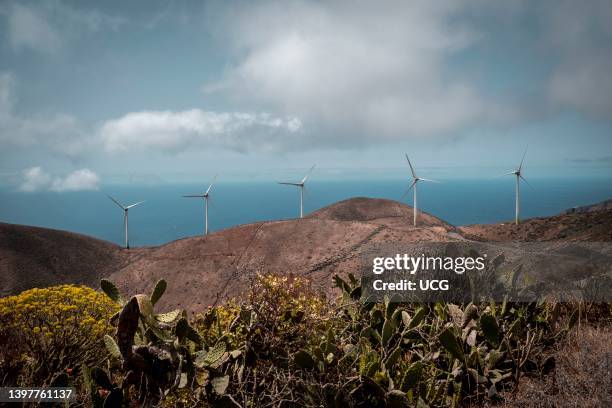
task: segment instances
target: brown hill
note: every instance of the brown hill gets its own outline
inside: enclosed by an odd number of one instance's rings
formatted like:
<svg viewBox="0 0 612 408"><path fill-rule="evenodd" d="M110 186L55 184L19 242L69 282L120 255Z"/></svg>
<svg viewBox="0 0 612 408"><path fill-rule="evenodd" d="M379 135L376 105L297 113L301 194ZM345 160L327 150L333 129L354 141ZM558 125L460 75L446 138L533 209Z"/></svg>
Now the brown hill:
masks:
<svg viewBox="0 0 612 408"><path fill-rule="evenodd" d="M341 201L316 211L308 215L307 218L335 220L336 221L353 221L372 222L390 227L403 229L408 228L412 228L413 208L396 201L382 199L358 197ZM419 211L418 216L418 225L422 227L442 227L449 230L454 230L453 226L423 211Z"/></svg>
<svg viewBox="0 0 612 408"><path fill-rule="evenodd" d="M34 287L45 287L53 284L70 283L77 283L92 286L97 286L99 279L118 269L125 263L126 259L119 247L111 243L75 233L50 229L10 224L0 223L0 296L4 296Z"/></svg>
<svg viewBox="0 0 612 408"><path fill-rule="evenodd" d="M356 198L337 203L312 213L303 219L263 222L239 226L200 237L187 238L156 247L124 250L113 244L68 232L0 223L0 296L37 286L42 287L59 283L74 282L97 287L100 277L107 277L116 282L124 293L149 292L160 277L169 280L168 291L160 303L161 308L181 307L194 311L200 311L231 296L239 295L257 272L293 273L310 277L314 283L328 290L331 276L335 273L356 271L362 254L369 244L464 240L612 240L612 211L580 213L528 220L518 226L509 224L479 225L456 228L426 213L419 213L419 227L412 227L412 208L390 200Z"/></svg>
<svg viewBox="0 0 612 408"><path fill-rule="evenodd" d="M564 214L577 213L592 212L601 211L612 210L612 198L595 204L585 206L577 207L572 208L565 211Z"/></svg>
<svg viewBox="0 0 612 408"><path fill-rule="evenodd" d="M452 226L426 213L419 213L419 228L412 227L412 208L390 200L356 198L338 203L320 210L303 219L267 222L244 225L213 233L205 237L186 238L153 248L138 248L126 251L113 244L68 232L5 224L0 224L0 274L3 278L0 295L5 295L33 287L40 287L69 282L80 283L97 287L100 277L110 277L125 293L148 292L157 279L166 277L171 283L163 306L181 306L195 311L233 295L239 294L257 272L297 273L307 275L328 287L329 278L334 271L348 271L355 267L362 247L368 243L391 242L435 241L462 239Z"/></svg>
<svg viewBox="0 0 612 408"><path fill-rule="evenodd" d="M612 241L612 208L598 211L575 212L549 217L528 219L517 225L510 223L475 225L460 227L459 231L468 239L483 241L550 241L554 240L575 241Z"/></svg>
<svg viewBox="0 0 612 408"><path fill-rule="evenodd" d="M309 277L323 288L328 289L331 276L336 272L354 271L358 264L361 249L369 243L429 241L444 241L462 239L452 226L430 215L424 214L420 218L423 227L412 227L412 209L400 203L387 200L357 198L340 202L316 212L303 219L259 223L241 226L210 234L205 237L180 240L151 250L144 256L111 275L123 291L150 291L154 282L161 277L169 277L172 282L172 287L164 298L168 307L182 307L192 310L201 310L206 306L240 294L257 272L294 273Z"/></svg>

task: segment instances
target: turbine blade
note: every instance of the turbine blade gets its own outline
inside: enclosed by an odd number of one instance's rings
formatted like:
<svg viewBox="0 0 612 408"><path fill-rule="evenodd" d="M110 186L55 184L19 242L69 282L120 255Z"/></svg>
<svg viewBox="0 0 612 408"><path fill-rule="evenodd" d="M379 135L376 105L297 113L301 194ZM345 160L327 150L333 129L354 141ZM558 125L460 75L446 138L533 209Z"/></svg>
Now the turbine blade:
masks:
<svg viewBox="0 0 612 408"><path fill-rule="evenodd" d="M406 191L405 191L401 197L401 199L404 199L409 193L416 184L417 182L416 178L410 185Z"/></svg>
<svg viewBox="0 0 612 408"><path fill-rule="evenodd" d="M315 167L315 165L313 165L310 169L306 176L302 179L301 184L303 185L309 177L310 176L312 172Z"/></svg>
<svg viewBox="0 0 612 408"><path fill-rule="evenodd" d="M180 197L187 198L204 198L204 195L183 195Z"/></svg>
<svg viewBox="0 0 612 408"><path fill-rule="evenodd" d="M208 194L210 191L214 183L215 182L218 175L219 174L216 174L213 179L205 193L206 194Z"/></svg>
<svg viewBox="0 0 612 408"><path fill-rule="evenodd" d="M107 197L110 199L117 205L122 209L125 210L126 208L111 196L107 194Z"/></svg>
<svg viewBox="0 0 612 408"><path fill-rule="evenodd" d="M521 160L518 170L520 172L522 168L523 164L527 151L527 148L529 147L526 147L525 151Z"/></svg>
<svg viewBox="0 0 612 408"><path fill-rule="evenodd" d="M285 185L300 186L303 184L299 183L285 182L278 182L278 184Z"/></svg>
<svg viewBox="0 0 612 408"><path fill-rule="evenodd" d="M532 188L534 187L521 175L518 176L528 185Z"/></svg>
<svg viewBox="0 0 612 408"><path fill-rule="evenodd" d="M504 177L508 175L514 175L515 173L515 171L511 171L511 172L506 173L492 177L490 178L494 179Z"/></svg>
<svg viewBox="0 0 612 408"><path fill-rule="evenodd" d="M145 202L147 200L143 200L143 201L138 202L130 205L125 208L128 209L129 209L139 205Z"/></svg>
<svg viewBox="0 0 612 408"><path fill-rule="evenodd" d="M416 179L417 177L414 169L411 163L407 154L405 154L405 156L408 162L409 166L410 167L413 178Z"/></svg>
<svg viewBox="0 0 612 408"><path fill-rule="evenodd" d="M407 192L411 192L409 191L412 190L413 187L417 184L418 180L416 178L410 185L407 191Z"/></svg>
<svg viewBox="0 0 612 408"><path fill-rule="evenodd" d="M424 181L437 183L441 184L441 182L436 180L429 179L420 177L419 180L423 180Z"/></svg>

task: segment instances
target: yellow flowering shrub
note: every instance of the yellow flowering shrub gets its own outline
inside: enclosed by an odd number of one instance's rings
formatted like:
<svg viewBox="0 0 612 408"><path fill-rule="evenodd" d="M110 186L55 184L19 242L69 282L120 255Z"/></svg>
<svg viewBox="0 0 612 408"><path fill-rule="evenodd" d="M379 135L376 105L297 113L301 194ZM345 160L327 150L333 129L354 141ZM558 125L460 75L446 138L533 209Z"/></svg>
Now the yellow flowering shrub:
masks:
<svg viewBox="0 0 612 408"><path fill-rule="evenodd" d="M308 279L291 275L279 275L268 274L258 275L248 296L248 303L257 314L256 327L249 340L254 347L261 350L277 350L284 349L293 352L305 347L317 339L317 334L328 325L330 307L323 294L314 290ZM277 358L272 353L266 357L267 352L260 354L260 363L267 365Z"/></svg>
<svg viewBox="0 0 612 408"><path fill-rule="evenodd" d="M193 326L199 333L206 344L214 344L218 338L223 336L228 345L232 347L240 343L244 338L240 333L232 332L228 330L230 326L238 316L240 312L240 307L233 299L224 305L215 307L208 307L206 314L199 314L195 316L192 322Z"/></svg>
<svg viewBox="0 0 612 408"><path fill-rule="evenodd" d="M269 346L276 347L271 343L300 344L309 340L308 334L318 328L325 325L330 309L324 295L314 290L309 280L304 278L290 275L264 274L257 274L247 295L245 300L234 299L227 302L223 306L212 307L203 315L196 316L193 322L194 326L200 333L206 344L214 344L218 339L222 338L229 348L236 348L245 341L248 331L244 325L238 325L238 329L231 329L241 314L241 310L245 312L253 312L255 317L254 324L255 328L250 334L249 341L259 344L265 343Z"/></svg>
<svg viewBox="0 0 612 408"><path fill-rule="evenodd" d="M325 298L322 294L315 291L307 279L290 275L258 274L253 286L249 294L249 303L259 305L267 312L274 315L303 314L303 318L308 319L319 319L324 316L328 306Z"/></svg>
<svg viewBox="0 0 612 408"><path fill-rule="evenodd" d="M37 288L25 291L18 295L0 298L0 368L17 360L23 365L18 381L19 385L46 385L57 373L77 367L84 363L96 362L102 354L103 346L101 339L104 334L112 332L109 321L110 317L118 311L118 306L103 294L85 286L63 285L41 289Z"/></svg>

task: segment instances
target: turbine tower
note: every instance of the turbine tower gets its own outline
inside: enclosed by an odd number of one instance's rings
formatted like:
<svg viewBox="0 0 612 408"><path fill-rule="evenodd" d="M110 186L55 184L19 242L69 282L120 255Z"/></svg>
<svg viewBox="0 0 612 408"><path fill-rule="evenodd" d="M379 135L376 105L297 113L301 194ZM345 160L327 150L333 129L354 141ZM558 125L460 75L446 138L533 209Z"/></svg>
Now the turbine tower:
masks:
<svg viewBox="0 0 612 408"><path fill-rule="evenodd" d="M439 181L418 177L409 159L407 154L405 154L407 160L410 167L412 178L412 182L410 186L407 191L408 193L413 188L413 225L416 226L418 209L417 208L417 183L420 181L439 183Z"/></svg>
<svg viewBox="0 0 612 408"><path fill-rule="evenodd" d="M519 166L516 170L506 173L506 175L515 175L516 179L515 206L515 223L517 226L520 222L520 178L529 185L529 184L522 174L522 169L523 163L527 152L526 148L524 153Z"/></svg>
<svg viewBox="0 0 612 408"><path fill-rule="evenodd" d="M311 174L315 166L314 164L310 169L306 176L299 182L295 183L289 182L280 182L277 184L296 186L300 188L300 218L303 218L303 198L305 183Z"/></svg>
<svg viewBox="0 0 612 408"><path fill-rule="evenodd" d="M209 194L214 183L217 177L217 175L216 174L211 183L204 194L198 195L185 195L181 197L188 198L200 198L204 199L205 211L204 234L205 235L207 235L209 230L208 223L208 218L209 198Z"/></svg>
<svg viewBox="0 0 612 408"><path fill-rule="evenodd" d="M107 195L109 199L110 199L118 206L124 211L124 222L125 244L125 248L129 250L128 228L128 215L129 209L130 209L145 202L146 201L142 201L126 206L125 206L120 203L115 199L109 195Z"/></svg>

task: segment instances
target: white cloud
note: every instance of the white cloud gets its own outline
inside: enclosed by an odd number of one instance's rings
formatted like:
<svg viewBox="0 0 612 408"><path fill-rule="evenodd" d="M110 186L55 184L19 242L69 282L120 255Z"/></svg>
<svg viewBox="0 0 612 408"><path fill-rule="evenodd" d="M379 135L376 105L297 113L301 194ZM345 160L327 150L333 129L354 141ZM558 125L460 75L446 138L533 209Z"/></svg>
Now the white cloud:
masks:
<svg viewBox="0 0 612 408"><path fill-rule="evenodd" d="M9 72L0 72L0 145L4 148L10 146L23 148L38 147L44 147L52 149L65 155L73 157L90 148L94 141L86 136L82 127L75 117L65 114L57 114L33 116L22 116L17 114L14 109L16 95L15 91L16 81L15 77Z"/></svg>
<svg viewBox="0 0 612 408"><path fill-rule="evenodd" d="M3 121L7 117L11 115L13 107L13 101L14 97L13 92L15 79L14 79L13 75L7 72L0 72L0 121Z"/></svg>
<svg viewBox="0 0 612 408"><path fill-rule="evenodd" d="M96 32L106 30L117 31L128 22L125 17L107 14L95 9L74 8L60 1L51 0L47 2L46 10L55 20L58 25L66 26L66 30L73 30L65 34L74 35L79 32Z"/></svg>
<svg viewBox="0 0 612 408"><path fill-rule="evenodd" d="M62 192L73 191L98 190L100 180L97 174L86 168L74 171L63 177L53 176L47 173L40 167L33 167L23 171L23 178L19 190L25 192L48 191Z"/></svg>
<svg viewBox="0 0 612 408"><path fill-rule="evenodd" d="M96 10L90 10L75 8L57 0L47 0L28 3L15 1L7 4L0 11L0 15L5 14L7 35L10 45L16 50L27 49L41 53L50 54L56 53L64 47L67 41L79 38L82 33L94 32L104 29L116 30L127 21L124 18L105 14Z"/></svg>
<svg viewBox="0 0 612 408"><path fill-rule="evenodd" d="M61 45L61 41L59 33L48 23L44 15L37 10L18 3L13 3L10 8L7 28L11 46L16 49L26 48L45 53L52 53L58 50Z"/></svg>
<svg viewBox="0 0 612 408"><path fill-rule="evenodd" d="M559 62L555 65L549 80L549 97L551 102L558 107L564 107L596 117L612 119L612 54L609 49L612 42L612 6L608 0L593 0L585 3L565 0L557 2L547 9L543 23L547 30L545 36L545 43L558 54Z"/></svg>
<svg viewBox="0 0 612 408"><path fill-rule="evenodd" d="M179 152L190 148L217 147L239 150L255 147L259 150L273 149L279 144L288 143L292 135L297 135L302 128L301 119L294 117L274 117L265 113L217 113L193 109L185 111L152 111L134 112L106 122L100 128L99 135L106 151L113 152L127 152L147 150L155 150L163 152Z"/></svg>
<svg viewBox="0 0 612 408"><path fill-rule="evenodd" d="M446 70L448 59L478 42L478 36L474 31L452 22L460 3L452 1L385 2L383 8L378 2L360 1L307 2L298 0L283 2L246 2L228 12L226 19L218 19L235 50L236 61L222 80L205 86L203 91L228 96L240 101L251 101L281 112L301 117L306 127L316 123L319 131L309 134L310 140L323 144L343 144L368 143L450 133L474 124L498 120L503 116L499 107L484 98L474 86L458 78L452 78Z"/></svg>
<svg viewBox="0 0 612 408"><path fill-rule="evenodd" d="M62 178L55 178L50 186L50 190L58 192L69 191L98 190L100 180L97 174L88 169L84 168L85 169L76 170Z"/></svg>
<svg viewBox="0 0 612 408"><path fill-rule="evenodd" d="M26 149L42 148L59 153L71 159L77 159L88 153L104 151L112 153L130 153L140 151L153 151L172 153L194 148L201 149L216 147L238 151L249 149L264 151L276 150L295 143L303 133L302 121L296 116L275 116L265 113L235 112L210 112L197 109L182 111L149 111L133 112L103 122L98 126L83 126L75 117L65 114L56 114L41 116L21 116L14 111L16 95L15 90L16 80L12 74L0 71L0 145L8 152L8 147Z"/></svg>
<svg viewBox="0 0 612 408"><path fill-rule="evenodd" d="M44 172L41 167L33 167L28 169L24 170L23 175L23 180L19 188L20 191L29 192L44 190L48 188L52 180L50 175Z"/></svg>
<svg viewBox="0 0 612 408"><path fill-rule="evenodd" d="M550 98L554 105L569 107L580 112L586 113L592 116L612 119L612 57L604 54L591 57L587 60L578 61L574 60L565 62L557 68L550 81Z"/></svg>

